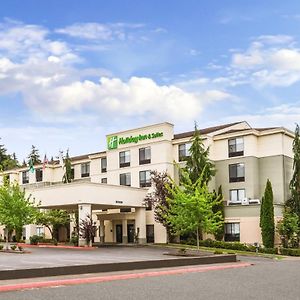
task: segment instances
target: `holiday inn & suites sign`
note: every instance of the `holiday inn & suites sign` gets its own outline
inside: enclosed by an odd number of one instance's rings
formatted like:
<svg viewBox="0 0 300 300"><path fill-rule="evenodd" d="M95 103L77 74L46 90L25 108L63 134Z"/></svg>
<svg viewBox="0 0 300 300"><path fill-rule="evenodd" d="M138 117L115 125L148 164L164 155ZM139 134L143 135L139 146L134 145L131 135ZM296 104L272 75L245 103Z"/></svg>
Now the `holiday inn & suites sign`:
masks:
<svg viewBox="0 0 300 300"><path fill-rule="evenodd" d="M163 137L163 132L155 132L157 133L141 134L134 136L125 137L111 136L107 137L107 146L108 150L110 150L117 149L119 145L124 145L132 143L137 143L141 141L154 139L158 138Z"/></svg>

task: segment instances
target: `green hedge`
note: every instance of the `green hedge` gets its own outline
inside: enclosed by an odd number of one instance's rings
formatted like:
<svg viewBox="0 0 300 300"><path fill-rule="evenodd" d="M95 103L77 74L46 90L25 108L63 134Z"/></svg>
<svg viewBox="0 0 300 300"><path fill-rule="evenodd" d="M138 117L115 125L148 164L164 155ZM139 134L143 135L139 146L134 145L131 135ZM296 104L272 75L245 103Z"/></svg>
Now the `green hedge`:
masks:
<svg viewBox="0 0 300 300"><path fill-rule="evenodd" d="M203 240L199 241L199 245L205 247L215 248L219 248L233 250L243 251L256 252L257 248L253 245L249 245L238 242L232 242L218 241L210 239L205 239L207 240ZM274 254L278 254L278 248L259 248L259 252L262 253ZM196 245L196 241L193 239L189 239L185 244Z"/></svg>
<svg viewBox="0 0 300 300"><path fill-rule="evenodd" d="M281 247L280 252L282 255L295 256L300 256L300 249L290 248L282 248Z"/></svg>

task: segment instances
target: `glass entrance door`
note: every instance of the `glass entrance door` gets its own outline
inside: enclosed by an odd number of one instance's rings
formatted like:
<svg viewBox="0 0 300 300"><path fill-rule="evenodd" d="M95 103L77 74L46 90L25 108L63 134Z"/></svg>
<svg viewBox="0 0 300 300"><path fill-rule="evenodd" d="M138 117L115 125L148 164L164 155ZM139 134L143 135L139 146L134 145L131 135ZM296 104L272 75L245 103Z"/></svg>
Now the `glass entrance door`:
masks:
<svg viewBox="0 0 300 300"><path fill-rule="evenodd" d="M121 243L123 242L123 238L121 237L123 237L123 233L122 226L121 224L117 224L116 227L116 241L117 243Z"/></svg>
<svg viewBox="0 0 300 300"><path fill-rule="evenodd" d="M127 224L127 229L128 243L134 243L134 230L135 228L134 224Z"/></svg>

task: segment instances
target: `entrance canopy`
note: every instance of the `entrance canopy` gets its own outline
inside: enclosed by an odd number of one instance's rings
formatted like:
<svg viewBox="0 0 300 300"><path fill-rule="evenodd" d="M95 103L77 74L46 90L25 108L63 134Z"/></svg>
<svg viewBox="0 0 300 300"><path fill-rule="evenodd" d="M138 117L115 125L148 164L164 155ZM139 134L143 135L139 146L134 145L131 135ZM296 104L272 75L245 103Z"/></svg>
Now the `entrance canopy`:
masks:
<svg viewBox="0 0 300 300"><path fill-rule="evenodd" d="M26 188L26 193L32 195L36 202L40 202L40 208L46 208L76 209L81 204L91 204L93 210L112 208L133 207L144 207L144 199L148 190L138 188L105 184L95 183L83 181L83 182L78 181L67 184L60 183L47 186L39 187L29 186L31 187Z"/></svg>

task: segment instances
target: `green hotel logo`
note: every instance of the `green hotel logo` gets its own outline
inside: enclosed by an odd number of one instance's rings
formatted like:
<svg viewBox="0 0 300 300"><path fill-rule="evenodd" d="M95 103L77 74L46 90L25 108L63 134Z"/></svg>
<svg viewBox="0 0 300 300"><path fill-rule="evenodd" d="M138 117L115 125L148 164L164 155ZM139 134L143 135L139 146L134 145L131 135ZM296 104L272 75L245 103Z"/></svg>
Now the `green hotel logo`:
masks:
<svg viewBox="0 0 300 300"><path fill-rule="evenodd" d="M112 137L108 137L107 140L107 146L109 150L117 149L118 147L118 137L116 136L110 136Z"/></svg>
<svg viewBox="0 0 300 300"><path fill-rule="evenodd" d="M107 146L108 150L118 149L118 145L125 145L131 143L137 143L141 141L159 138L159 137L163 137L163 132L155 132L157 133L142 134L144 135L140 134L135 136L123 137L113 136L107 137Z"/></svg>

